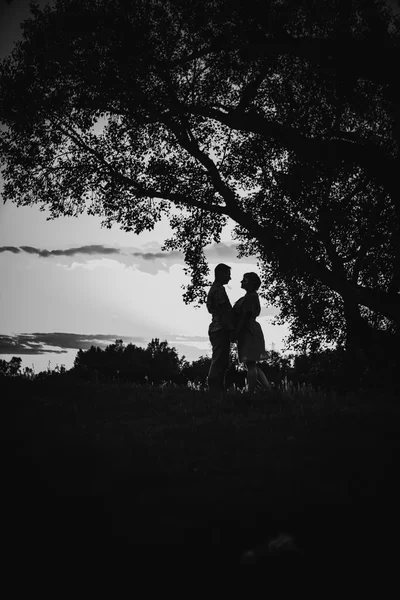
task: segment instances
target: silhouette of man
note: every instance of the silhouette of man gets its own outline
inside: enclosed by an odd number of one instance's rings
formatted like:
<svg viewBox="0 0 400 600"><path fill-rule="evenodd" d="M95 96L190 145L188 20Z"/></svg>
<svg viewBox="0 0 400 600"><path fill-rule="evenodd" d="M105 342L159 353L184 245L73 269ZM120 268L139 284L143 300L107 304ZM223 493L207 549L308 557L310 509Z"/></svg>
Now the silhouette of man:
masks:
<svg viewBox="0 0 400 600"><path fill-rule="evenodd" d="M225 374L229 367L230 355L230 336L232 329L232 307L224 287L231 279L231 268L223 263L219 263L214 269L215 279L209 291L207 298L207 308L212 317L208 332L212 348L212 358L208 376L208 386L211 391L223 392L226 388L225 381Z"/></svg>

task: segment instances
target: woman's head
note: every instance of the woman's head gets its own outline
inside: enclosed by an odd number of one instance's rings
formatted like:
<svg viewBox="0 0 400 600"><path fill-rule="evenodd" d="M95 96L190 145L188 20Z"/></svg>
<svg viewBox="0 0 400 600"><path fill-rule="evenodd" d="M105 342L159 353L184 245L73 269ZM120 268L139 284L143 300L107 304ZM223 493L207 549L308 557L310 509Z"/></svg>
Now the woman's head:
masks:
<svg viewBox="0 0 400 600"><path fill-rule="evenodd" d="M241 284L241 287L247 291L256 291L260 288L261 284L261 281L258 275L254 272L250 272L244 274Z"/></svg>

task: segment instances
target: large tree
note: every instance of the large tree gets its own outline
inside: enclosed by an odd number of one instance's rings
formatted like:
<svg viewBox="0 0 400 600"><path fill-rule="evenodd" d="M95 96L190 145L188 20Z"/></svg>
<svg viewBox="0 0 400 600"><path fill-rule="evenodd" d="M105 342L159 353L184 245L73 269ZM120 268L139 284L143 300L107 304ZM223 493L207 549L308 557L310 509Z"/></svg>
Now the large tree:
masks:
<svg viewBox="0 0 400 600"><path fill-rule="evenodd" d="M400 105L396 74L400 58L400 24L384 0L289 1L285 0L252 0L242 3L225 0L96 0L56 0L55 7L41 10L32 4L32 18L24 23L23 39L0 67L0 157L3 164L4 198L25 206L38 202L56 217L87 212L102 215L106 226L116 222L127 231L138 233L151 227L165 214L176 234L163 247L182 250L192 279L184 297L186 301L203 300L208 267L202 249L212 241L219 241L222 229L229 219L236 223L234 232L241 254L257 253L264 277L264 295L282 309L282 315L290 319L294 336L359 339L361 331L397 332L400 318L400 206L398 176L400 165Z"/></svg>

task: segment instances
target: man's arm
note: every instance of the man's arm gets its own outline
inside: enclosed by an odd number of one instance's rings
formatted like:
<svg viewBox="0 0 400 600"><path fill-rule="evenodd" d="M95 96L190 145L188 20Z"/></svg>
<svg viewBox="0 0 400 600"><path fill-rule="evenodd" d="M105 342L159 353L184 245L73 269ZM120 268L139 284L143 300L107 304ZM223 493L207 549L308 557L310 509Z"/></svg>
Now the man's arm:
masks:
<svg viewBox="0 0 400 600"><path fill-rule="evenodd" d="M221 322L221 324L228 326L229 329L232 329L232 308L228 296L223 288L218 288L210 291L207 300L207 306L208 312L216 316Z"/></svg>
<svg viewBox="0 0 400 600"><path fill-rule="evenodd" d="M225 302L225 303L220 305L221 309L220 315L220 319L222 324L225 325L231 330L233 329L233 325L232 321L233 319L232 310L231 306L229 302Z"/></svg>

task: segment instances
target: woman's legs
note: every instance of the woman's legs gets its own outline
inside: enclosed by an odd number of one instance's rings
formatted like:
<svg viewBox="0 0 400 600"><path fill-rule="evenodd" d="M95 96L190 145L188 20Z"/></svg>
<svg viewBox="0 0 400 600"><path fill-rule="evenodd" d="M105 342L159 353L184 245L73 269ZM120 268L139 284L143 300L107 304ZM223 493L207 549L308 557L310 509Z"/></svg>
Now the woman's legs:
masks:
<svg viewBox="0 0 400 600"><path fill-rule="evenodd" d="M260 367L256 367L257 369L257 379L261 384L265 391L266 390L270 390L271 388L271 386L266 376Z"/></svg>
<svg viewBox="0 0 400 600"><path fill-rule="evenodd" d="M255 392L257 383L257 366L255 361L248 361L247 363L246 361L247 375L248 391L251 393Z"/></svg>
<svg viewBox="0 0 400 600"><path fill-rule="evenodd" d="M249 361L246 363L247 373L248 392L252 393L256 391L257 381L259 381L264 389L265 390L269 390L271 386L270 385L263 371L257 365L255 361Z"/></svg>

